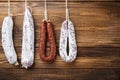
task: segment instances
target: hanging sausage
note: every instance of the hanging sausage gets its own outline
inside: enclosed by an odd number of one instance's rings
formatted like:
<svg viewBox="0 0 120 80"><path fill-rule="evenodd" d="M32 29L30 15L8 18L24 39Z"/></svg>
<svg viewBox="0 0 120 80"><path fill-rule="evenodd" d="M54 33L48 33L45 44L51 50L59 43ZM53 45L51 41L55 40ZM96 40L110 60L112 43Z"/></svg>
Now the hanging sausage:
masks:
<svg viewBox="0 0 120 80"><path fill-rule="evenodd" d="M39 46L40 55L39 53L41 60L42 60L46 62L50 62L54 61L56 54L56 47L54 33L53 29L53 25L51 21L47 19L47 11L46 4L46 0L45 1L45 13L44 11L45 18L42 22L41 26L39 27L41 28L40 31L40 48ZM46 40L47 36L49 41L50 47L50 52L47 56L47 54L44 53L46 53L45 48L46 50Z"/></svg>
<svg viewBox="0 0 120 80"><path fill-rule="evenodd" d="M71 22L69 18L69 14L67 4L67 0L66 1L66 19L62 24L61 32L60 37L59 49L60 57L61 57L63 61L67 62L71 62L75 60L77 55L77 47L75 37L75 32L73 23ZM68 47L69 45L69 54L67 54L67 43L69 42Z"/></svg>
<svg viewBox="0 0 120 80"><path fill-rule="evenodd" d="M12 35L13 25L13 21L11 16L10 15L10 0L8 0L8 16L5 17L2 25L2 34L1 32L2 36L2 46L6 57L9 63L12 64L18 65L17 57L16 52L14 48L14 46L12 37L13 33Z"/></svg>
<svg viewBox="0 0 120 80"><path fill-rule="evenodd" d="M32 15L27 5L27 0L25 0L25 10L24 17L23 28L23 32L22 47L22 51L21 62L23 68L24 66L27 70L27 68L32 66L34 59L34 24L33 20Z"/></svg>

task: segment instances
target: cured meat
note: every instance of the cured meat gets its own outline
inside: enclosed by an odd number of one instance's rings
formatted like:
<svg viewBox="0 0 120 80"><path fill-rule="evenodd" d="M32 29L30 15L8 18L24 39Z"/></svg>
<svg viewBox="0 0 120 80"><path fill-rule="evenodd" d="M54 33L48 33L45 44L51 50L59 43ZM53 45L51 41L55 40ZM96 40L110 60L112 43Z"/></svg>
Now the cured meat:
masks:
<svg viewBox="0 0 120 80"><path fill-rule="evenodd" d="M61 57L63 61L67 62L71 62L74 61L77 55L77 47L75 37L75 32L73 23L69 20L67 22L67 20L63 22L62 25L60 37L60 41L59 48L60 57ZM68 47L69 45L69 54L67 54L67 43L69 43Z"/></svg>
<svg viewBox="0 0 120 80"><path fill-rule="evenodd" d="M13 22L12 17L8 16L6 18L5 16L2 26L2 34L1 32L2 36L2 46L6 57L9 63L12 64L18 65L17 58L17 56L14 48L13 39L12 40L13 36L12 38L13 33L12 35L13 27Z"/></svg>
<svg viewBox="0 0 120 80"><path fill-rule="evenodd" d="M48 22L44 20L43 21L41 27L41 31L39 32L41 32L40 36L41 34L40 39L40 49L39 47L40 51L40 55L39 53L41 59L46 62L50 62L54 61L56 54L56 47L54 35L52 22L51 24L50 19ZM45 51L45 46L46 48L45 44L46 46L46 40L47 36L48 38L50 45L50 54L49 52L48 56L46 56ZM47 34L48 34L49 35L47 35Z"/></svg>
<svg viewBox="0 0 120 80"><path fill-rule="evenodd" d="M32 66L34 59L34 26L33 19L31 13L27 7L25 10L24 20L23 25L23 33L22 48L22 55L21 62L23 68L24 66L27 70L27 68Z"/></svg>

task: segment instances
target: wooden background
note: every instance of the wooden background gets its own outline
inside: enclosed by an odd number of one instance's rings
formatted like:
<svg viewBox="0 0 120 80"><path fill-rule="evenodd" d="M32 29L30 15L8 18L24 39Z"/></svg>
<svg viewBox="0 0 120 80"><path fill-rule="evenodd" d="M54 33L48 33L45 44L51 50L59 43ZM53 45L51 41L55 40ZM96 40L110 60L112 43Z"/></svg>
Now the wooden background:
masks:
<svg viewBox="0 0 120 80"><path fill-rule="evenodd" d="M61 24L65 19L65 0L47 0L48 2L48 14L54 25L57 47L57 53L58 55L54 63L48 63L42 62L39 58L38 54L39 54L38 48L39 46L40 24L42 20L44 17L43 13L44 11L44 0L28 0L28 5L31 6L35 23L35 32L36 36L35 41L36 41L35 48L35 62L31 69L26 70L21 68L21 65L16 67L12 65L8 64L8 63L3 52L3 50L0 42L0 80L120 80L120 0L68 0L69 2L70 16L71 21L74 23L76 32L76 36L78 48L78 55L76 61L68 64L64 62L60 59L58 50L59 46L59 39ZM21 55L22 33L22 25L23 21L24 5L24 0L11 0L11 11L13 16L14 24L14 38L15 48L17 52L19 63L21 59ZM1 32L1 26L4 18L7 14L7 0L0 0L0 34ZM48 52L49 50L49 43L47 46ZM1 40L1 34L0 36L0 40Z"/></svg>

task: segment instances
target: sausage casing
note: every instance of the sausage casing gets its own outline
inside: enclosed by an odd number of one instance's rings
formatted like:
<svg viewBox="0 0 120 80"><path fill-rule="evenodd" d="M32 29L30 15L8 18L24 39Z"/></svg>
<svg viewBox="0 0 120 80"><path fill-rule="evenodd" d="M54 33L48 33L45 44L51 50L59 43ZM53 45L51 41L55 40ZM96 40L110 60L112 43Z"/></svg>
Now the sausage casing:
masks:
<svg viewBox="0 0 120 80"><path fill-rule="evenodd" d="M2 46L5 53L5 55L9 63L12 64L18 65L17 56L15 51L12 37L13 23L12 17L8 16L6 18L5 16L2 26L2 34L1 32L2 36Z"/></svg>
<svg viewBox="0 0 120 80"><path fill-rule="evenodd" d="M46 22L48 21L43 20L41 27L41 31L39 32L41 32L40 36L41 34L40 39L40 46L39 50L40 48L39 52L40 50L40 54L39 54L41 59L46 62L49 62L54 61L56 54L56 47L54 34L53 29L53 25L50 21ZM46 48L46 38L48 37L49 42L50 46L50 54L49 52L48 56L44 53L46 53L45 49L46 51L45 46ZM48 34L49 35L47 35L47 34Z"/></svg>
<svg viewBox="0 0 120 80"><path fill-rule="evenodd" d="M34 25L32 15L28 8L26 8L24 17L23 28L23 32L22 47L22 52L21 61L22 67L23 67L27 68L32 66L34 59Z"/></svg>
<svg viewBox="0 0 120 80"><path fill-rule="evenodd" d="M59 49L60 57L61 57L63 61L67 62L71 62L75 60L77 55L77 46L75 38L75 32L73 23L69 20L68 21L64 21L62 24L61 32L60 37ZM67 54L67 41L69 41L69 45L68 43L69 49L69 54Z"/></svg>

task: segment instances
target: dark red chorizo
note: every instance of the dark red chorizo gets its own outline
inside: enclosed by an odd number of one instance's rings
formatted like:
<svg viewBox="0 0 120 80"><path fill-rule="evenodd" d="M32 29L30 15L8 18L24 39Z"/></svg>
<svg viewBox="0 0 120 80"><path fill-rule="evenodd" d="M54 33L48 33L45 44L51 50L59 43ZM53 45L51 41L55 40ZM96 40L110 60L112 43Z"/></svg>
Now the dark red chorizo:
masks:
<svg viewBox="0 0 120 80"><path fill-rule="evenodd" d="M50 19L48 22L44 20L43 21L41 25L41 27L40 36L41 34L40 39L40 46L39 51L40 49L40 55L39 53L41 60L42 60L46 62L49 62L54 61L56 54L56 47L54 34L53 30L53 26L51 22L50 23ZM48 37L49 42L50 46L50 54L49 52L48 56L44 53L46 53L45 49L46 51L45 46L46 48L46 38ZM47 34L48 34L49 35L47 35Z"/></svg>

